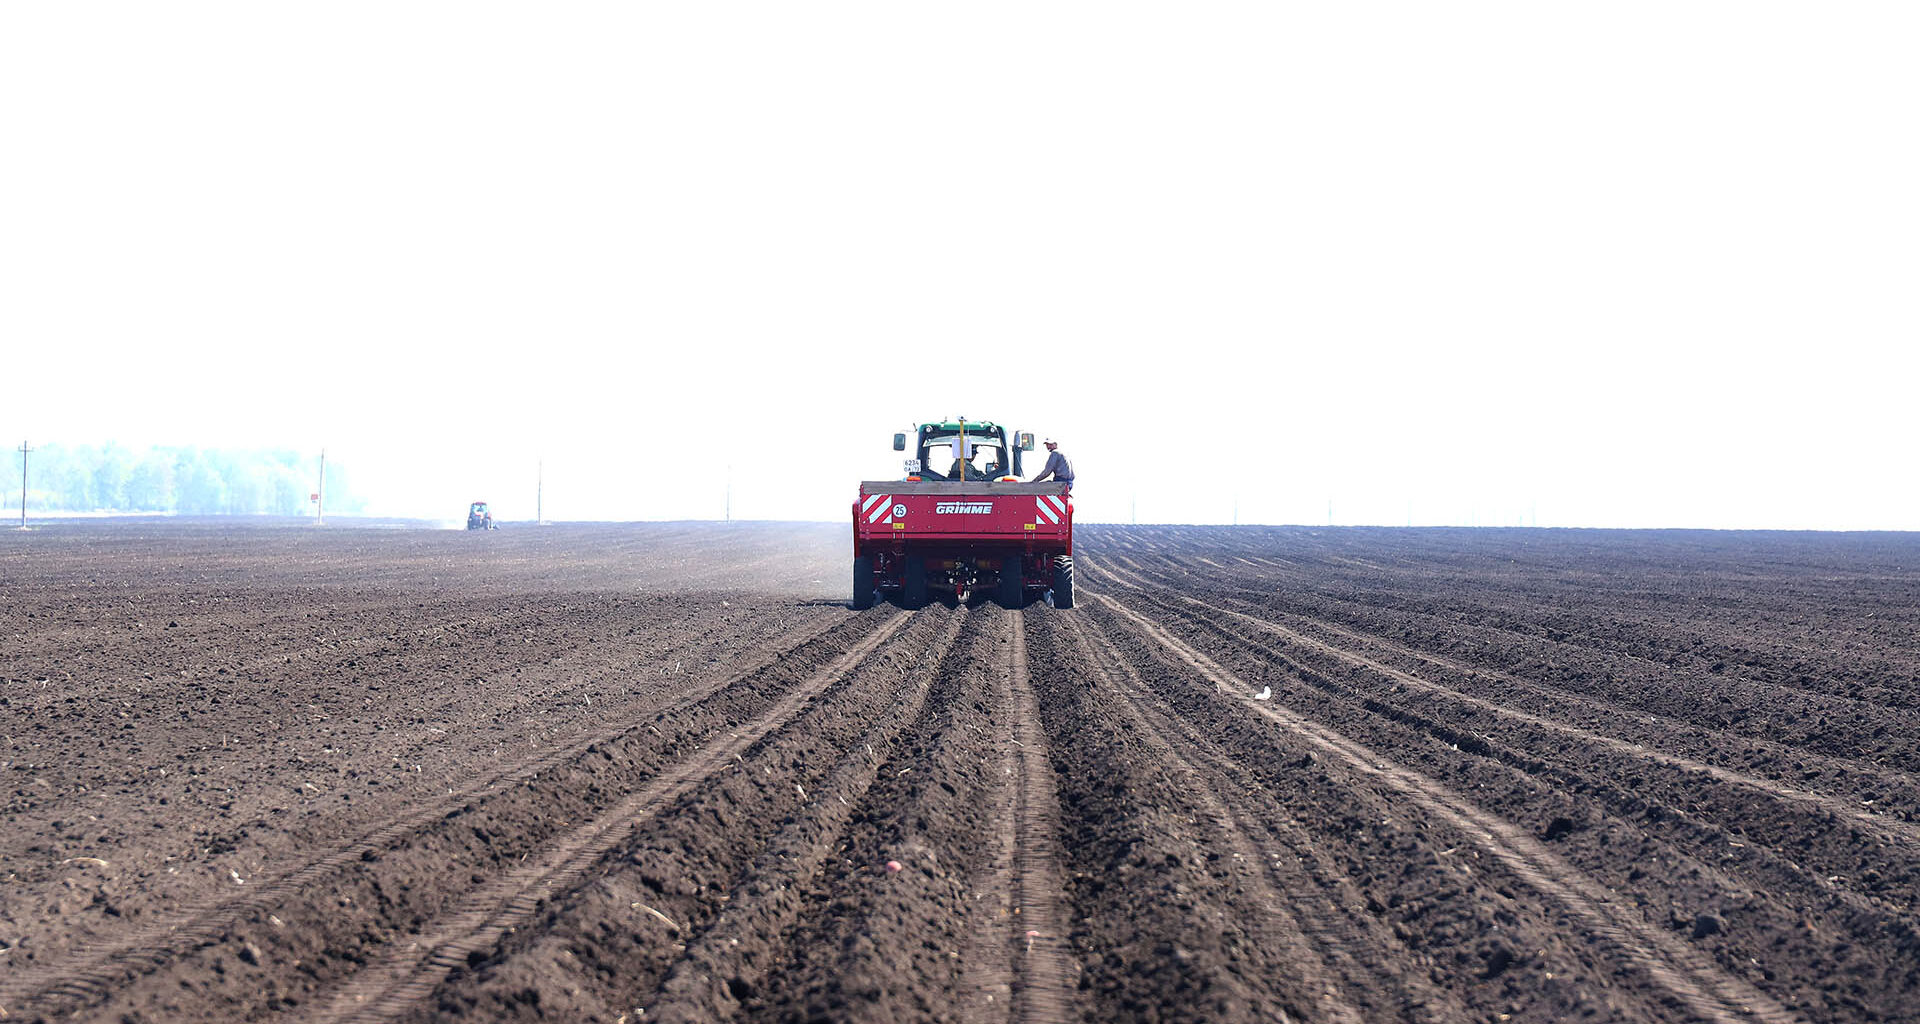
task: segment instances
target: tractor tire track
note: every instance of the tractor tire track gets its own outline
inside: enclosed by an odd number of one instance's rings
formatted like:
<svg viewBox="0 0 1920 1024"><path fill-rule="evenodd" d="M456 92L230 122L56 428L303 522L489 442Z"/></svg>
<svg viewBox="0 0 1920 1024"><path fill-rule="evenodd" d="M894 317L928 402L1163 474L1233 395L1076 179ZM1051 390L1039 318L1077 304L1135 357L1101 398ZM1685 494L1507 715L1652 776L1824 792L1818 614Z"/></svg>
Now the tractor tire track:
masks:
<svg viewBox="0 0 1920 1024"><path fill-rule="evenodd" d="M1015 779L1014 847L1012 861L1012 918L1021 934L1016 937L1012 1020L1021 1024L1065 1024L1074 1005L1071 980L1076 974L1066 943L1068 922L1059 901L1063 880L1058 843L1060 824L1057 787L1048 755L1048 746L1029 672L1025 611L1011 612L1012 639L1008 683L1014 711Z"/></svg>

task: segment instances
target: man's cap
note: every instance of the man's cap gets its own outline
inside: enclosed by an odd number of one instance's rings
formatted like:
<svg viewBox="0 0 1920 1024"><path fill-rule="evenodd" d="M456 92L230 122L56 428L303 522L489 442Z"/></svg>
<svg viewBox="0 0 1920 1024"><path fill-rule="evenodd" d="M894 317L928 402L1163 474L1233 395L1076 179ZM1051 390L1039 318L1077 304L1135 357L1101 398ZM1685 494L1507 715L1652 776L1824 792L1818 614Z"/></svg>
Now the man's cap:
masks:
<svg viewBox="0 0 1920 1024"><path fill-rule="evenodd" d="M1058 443L1053 437L1046 437L1042 443L1048 445L1053 445Z"/></svg>

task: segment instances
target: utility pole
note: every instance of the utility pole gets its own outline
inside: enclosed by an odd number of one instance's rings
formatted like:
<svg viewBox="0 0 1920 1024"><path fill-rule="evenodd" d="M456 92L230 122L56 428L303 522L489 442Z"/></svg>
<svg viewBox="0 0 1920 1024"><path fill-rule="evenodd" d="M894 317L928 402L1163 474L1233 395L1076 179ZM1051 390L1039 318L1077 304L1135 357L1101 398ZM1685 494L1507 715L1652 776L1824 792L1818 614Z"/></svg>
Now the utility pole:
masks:
<svg viewBox="0 0 1920 1024"><path fill-rule="evenodd" d="M726 522L731 522L731 464L729 463L726 468L725 512L724 513L724 518Z"/></svg>
<svg viewBox="0 0 1920 1024"><path fill-rule="evenodd" d="M536 495L536 525L545 525L543 507L543 469L544 463L542 458L537 461Z"/></svg>
<svg viewBox="0 0 1920 1024"><path fill-rule="evenodd" d="M324 448L320 452L318 485L316 492L316 525L324 525L324 497L325 475L325 452Z"/></svg>
<svg viewBox="0 0 1920 1024"><path fill-rule="evenodd" d="M27 529L26 517L27 501L28 457L30 453L36 449L30 447L24 438L19 450L22 456L21 479L21 507L20 530Z"/></svg>
<svg viewBox="0 0 1920 1024"><path fill-rule="evenodd" d="M1137 494L1130 497L1130 521L1132 525L1137 525Z"/></svg>

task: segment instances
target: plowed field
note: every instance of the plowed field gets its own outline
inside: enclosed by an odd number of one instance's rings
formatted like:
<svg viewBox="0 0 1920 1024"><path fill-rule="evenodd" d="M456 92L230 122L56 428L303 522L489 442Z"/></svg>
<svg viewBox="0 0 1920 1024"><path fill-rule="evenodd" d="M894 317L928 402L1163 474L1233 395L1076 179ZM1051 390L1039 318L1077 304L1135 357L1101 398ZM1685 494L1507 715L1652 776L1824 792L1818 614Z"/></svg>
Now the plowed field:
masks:
<svg viewBox="0 0 1920 1024"><path fill-rule="evenodd" d="M846 527L669 524L440 531L143 522L51 525L0 540L0 1019L126 1021L1644 1021L1887 1022L1920 1020L1920 540L1902 535L1081 527L1076 608L1006 609L981 600L849 611Z"/></svg>

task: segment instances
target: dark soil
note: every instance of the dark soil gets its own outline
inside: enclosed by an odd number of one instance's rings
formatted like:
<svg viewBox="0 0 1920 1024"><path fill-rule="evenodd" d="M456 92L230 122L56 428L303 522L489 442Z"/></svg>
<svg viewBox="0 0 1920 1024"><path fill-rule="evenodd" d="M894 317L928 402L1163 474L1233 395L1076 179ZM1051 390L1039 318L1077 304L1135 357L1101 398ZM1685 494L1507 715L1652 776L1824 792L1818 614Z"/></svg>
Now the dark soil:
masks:
<svg viewBox="0 0 1920 1024"><path fill-rule="evenodd" d="M849 611L845 526L650 524L450 531L139 520L47 526L0 536L0 1007L10 1020L1189 1021L1912 1021L1920 991L1920 537L1862 534L1081 527L1077 608L1007 610L982 600Z"/></svg>

